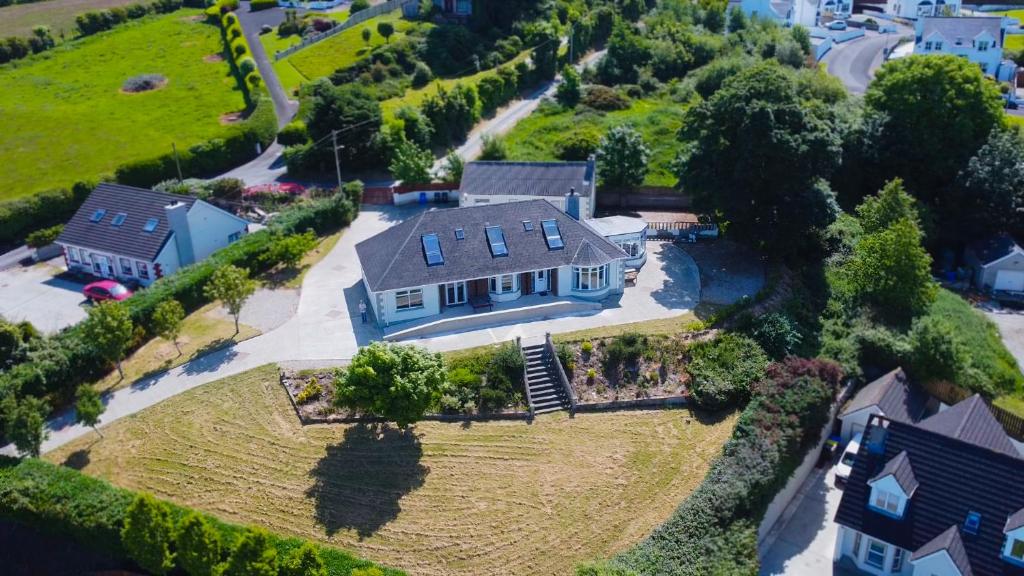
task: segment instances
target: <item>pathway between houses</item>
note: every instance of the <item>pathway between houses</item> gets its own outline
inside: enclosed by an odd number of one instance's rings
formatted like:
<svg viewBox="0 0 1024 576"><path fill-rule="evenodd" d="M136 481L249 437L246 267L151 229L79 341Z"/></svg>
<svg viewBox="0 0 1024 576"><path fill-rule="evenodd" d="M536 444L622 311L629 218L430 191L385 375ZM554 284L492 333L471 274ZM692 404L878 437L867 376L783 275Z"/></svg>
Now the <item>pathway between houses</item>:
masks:
<svg viewBox="0 0 1024 576"><path fill-rule="evenodd" d="M364 206L363 210L331 252L306 274L296 314L277 329L230 347L222 349L161 374L142 379L105 397L106 410L101 419L104 425L130 415L190 389L269 363L293 362L336 363L351 358L360 347L383 337L375 325L361 323L358 308L359 301L366 297L355 252L357 243L386 229L418 211L420 207ZM671 244L651 243L646 271L651 270L646 279L596 314L500 326L412 341L435 351L454 350L510 340L518 336L528 338L595 327L679 316L692 310L699 302L700 282L696 264L686 253ZM74 424L74 411L68 410L46 424L50 437L42 444L42 452L48 452L90 432L89 428ZM14 454L14 447L3 447L0 453Z"/></svg>

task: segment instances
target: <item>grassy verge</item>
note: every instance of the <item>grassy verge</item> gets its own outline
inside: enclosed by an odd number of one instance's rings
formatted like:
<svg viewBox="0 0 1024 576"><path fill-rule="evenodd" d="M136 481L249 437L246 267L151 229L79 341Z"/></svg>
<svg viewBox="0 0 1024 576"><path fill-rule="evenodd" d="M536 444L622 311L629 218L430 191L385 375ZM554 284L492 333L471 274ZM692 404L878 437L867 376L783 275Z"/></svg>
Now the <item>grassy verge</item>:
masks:
<svg viewBox="0 0 1024 576"><path fill-rule="evenodd" d="M48 0L46 1L0 7L0 37L17 36L28 37L31 33L34 26L41 25L49 26L55 38L60 38L61 34L70 39L76 32L75 19L77 15L92 10L102 10L137 3L139 0Z"/></svg>
<svg viewBox="0 0 1024 576"><path fill-rule="evenodd" d="M301 287L305 277L309 270L323 259L335 246L344 232L343 229L328 236L321 238L317 247L306 254L300 263L298 273L283 284L285 288L297 289Z"/></svg>
<svg viewBox="0 0 1024 576"><path fill-rule="evenodd" d="M236 127L222 123L222 115L244 109L244 101L226 62L219 59L223 48L218 27L203 22L201 10L181 10L172 14L151 16L81 40L71 42L46 53L0 68L0 100L4 129L0 142L0 158L4 158L4 168L0 173L0 199L13 198L110 173L122 164L170 153L173 143L181 151L195 144L230 134ZM162 88L142 93L126 93L121 90L124 81L141 74L162 74L168 81Z"/></svg>
<svg viewBox="0 0 1024 576"><path fill-rule="evenodd" d="M641 133L647 146L651 149L650 169L643 184L651 186L673 186L677 180L671 169L671 165L681 147L676 135L683 122L683 110L681 106L657 100L634 100L629 109L604 113L581 107L574 110L553 106L544 106L518 124L506 137L509 159L529 161L558 160L555 154L557 144L569 133L582 128L591 128L602 134L612 127L629 123Z"/></svg>
<svg viewBox="0 0 1024 576"><path fill-rule="evenodd" d="M702 317L706 317L705 311L699 310L695 313L687 313L673 318L652 320L633 323L605 326L552 335L554 342L575 342L594 339L612 337L627 333L636 333L650 335L669 335L689 331L695 328L703 328Z"/></svg>
<svg viewBox="0 0 1024 576"><path fill-rule="evenodd" d="M531 426L519 421L463 424L419 423L408 433L392 428L336 425L300 426L272 365L199 387L104 428L106 439L85 438L46 456L51 462L84 462L83 471L131 489L141 490L215 514L228 521L261 525L282 534L328 543L418 574L565 574L580 560L611 555L633 545L664 521L700 482L731 432L736 418L731 415L712 420L685 410L540 417Z"/></svg>
<svg viewBox="0 0 1024 576"><path fill-rule="evenodd" d="M259 330L253 327L241 324L239 334L235 335L233 320L217 313L218 303L211 303L197 310L185 318L180 335L178 339L181 350L180 354L172 342L156 337L145 344L122 363L125 376L122 380L116 370L95 385L98 391L104 392L126 387L143 377L179 366L190 361L232 341L240 341L259 335Z"/></svg>

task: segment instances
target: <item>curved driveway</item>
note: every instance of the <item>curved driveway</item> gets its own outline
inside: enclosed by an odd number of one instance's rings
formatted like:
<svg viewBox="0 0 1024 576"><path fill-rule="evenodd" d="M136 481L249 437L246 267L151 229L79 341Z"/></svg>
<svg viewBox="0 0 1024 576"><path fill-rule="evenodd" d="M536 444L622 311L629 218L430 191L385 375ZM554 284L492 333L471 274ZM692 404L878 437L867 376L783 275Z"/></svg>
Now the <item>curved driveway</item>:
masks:
<svg viewBox="0 0 1024 576"><path fill-rule="evenodd" d="M896 46L900 38L905 34L906 30L902 28L900 33L880 34L873 32L869 32L862 38L836 45L822 60L826 65L828 72L839 79L850 93L863 94L867 89L877 70L884 63L883 52Z"/></svg>

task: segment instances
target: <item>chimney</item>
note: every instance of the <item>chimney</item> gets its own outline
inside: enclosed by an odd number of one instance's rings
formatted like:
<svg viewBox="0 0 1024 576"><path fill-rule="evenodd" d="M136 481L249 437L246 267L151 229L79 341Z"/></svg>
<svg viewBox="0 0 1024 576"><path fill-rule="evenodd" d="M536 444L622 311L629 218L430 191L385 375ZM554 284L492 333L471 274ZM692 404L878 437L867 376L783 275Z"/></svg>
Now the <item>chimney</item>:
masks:
<svg viewBox="0 0 1024 576"><path fill-rule="evenodd" d="M164 207L170 230L174 233L178 254L180 266L185 266L193 263L195 259L190 229L187 217L188 205L179 201L175 201Z"/></svg>
<svg viewBox="0 0 1024 576"><path fill-rule="evenodd" d="M576 220L580 220L580 198L576 193L575 188L571 187L568 195L566 196L565 211L569 216Z"/></svg>

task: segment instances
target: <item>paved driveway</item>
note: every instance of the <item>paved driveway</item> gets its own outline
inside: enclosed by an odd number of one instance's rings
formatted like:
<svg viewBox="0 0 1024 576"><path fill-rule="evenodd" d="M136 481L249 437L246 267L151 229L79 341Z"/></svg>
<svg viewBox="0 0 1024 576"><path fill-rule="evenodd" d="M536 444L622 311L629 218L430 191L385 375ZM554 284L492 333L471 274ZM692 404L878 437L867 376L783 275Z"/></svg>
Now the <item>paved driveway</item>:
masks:
<svg viewBox="0 0 1024 576"><path fill-rule="evenodd" d="M1015 309L1000 307L994 303L990 303L982 309L985 315L996 324L1004 344L1015 358L1019 366L1024 367L1024 311Z"/></svg>
<svg viewBox="0 0 1024 576"><path fill-rule="evenodd" d="M761 575L810 576L847 575L833 566L833 558L838 526L833 520L842 497L842 491L835 486L834 466L824 470L817 469L811 474L789 506L759 548L761 559Z"/></svg>
<svg viewBox="0 0 1024 576"><path fill-rule="evenodd" d="M45 333L54 333L65 327L75 324L86 317L86 304L81 291L84 285L57 277L63 270L47 263L41 263L33 266L25 267L18 266L0 271L0 316L11 321L29 320L36 328Z"/></svg>

